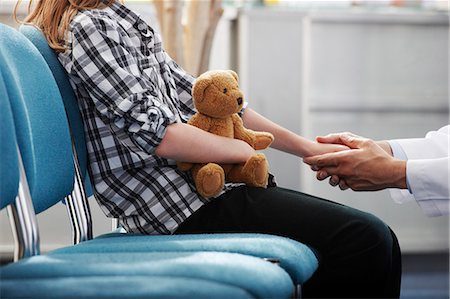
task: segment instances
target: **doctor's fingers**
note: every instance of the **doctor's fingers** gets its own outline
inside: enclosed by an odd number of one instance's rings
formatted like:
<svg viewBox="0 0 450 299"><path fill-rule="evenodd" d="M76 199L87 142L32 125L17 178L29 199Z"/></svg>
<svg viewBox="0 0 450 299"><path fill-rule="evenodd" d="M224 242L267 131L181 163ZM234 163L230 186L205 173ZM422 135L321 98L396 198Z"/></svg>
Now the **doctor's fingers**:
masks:
<svg viewBox="0 0 450 299"><path fill-rule="evenodd" d="M327 172L327 171L323 169L319 169L316 174L316 178L320 181L321 181L329 177L330 176Z"/></svg>
<svg viewBox="0 0 450 299"><path fill-rule="evenodd" d="M341 180L339 176L335 175L331 175L329 180L329 184L334 187L340 184Z"/></svg>
<svg viewBox="0 0 450 299"><path fill-rule="evenodd" d="M338 185L341 179L341 176L338 174L340 173L338 169L335 167L325 167L327 168L322 168L317 170L316 176L318 180L323 180L329 177L330 179L330 183L333 187L334 186Z"/></svg>
<svg viewBox="0 0 450 299"><path fill-rule="evenodd" d="M347 183L344 179L341 179L339 182L339 187L341 190L345 190L349 189L349 187Z"/></svg>
<svg viewBox="0 0 450 299"><path fill-rule="evenodd" d="M345 190L349 188L349 187L345 181L345 180L340 177L337 175L330 175L327 171L322 169L318 171L316 176L318 180L323 180L329 177L329 184L334 187L338 185L341 190Z"/></svg>
<svg viewBox="0 0 450 299"><path fill-rule="evenodd" d="M316 171L324 167L334 166L338 165L339 155L337 155L341 152L334 152L332 153L328 153L320 155L308 157L303 158L303 162L311 166L312 170Z"/></svg>

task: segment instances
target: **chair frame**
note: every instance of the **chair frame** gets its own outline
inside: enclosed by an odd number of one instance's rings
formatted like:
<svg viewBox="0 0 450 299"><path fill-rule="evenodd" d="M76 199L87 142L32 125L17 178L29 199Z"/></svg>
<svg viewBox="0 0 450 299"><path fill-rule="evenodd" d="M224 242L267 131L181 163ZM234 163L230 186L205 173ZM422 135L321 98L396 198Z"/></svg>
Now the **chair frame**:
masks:
<svg viewBox="0 0 450 299"><path fill-rule="evenodd" d="M10 182L15 189L13 193L6 193L7 198L4 199L7 206L1 206L6 209L12 230L13 238L15 244L14 249L14 261L24 258L40 254L40 241L37 220L31 198L30 191L24 167L21 153L17 144L15 126L10 126L11 123L14 123L14 118L12 113L7 89L3 90L4 82L1 70L0 72L0 84L2 88L2 94L0 95L2 103L2 116L5 117L4 121L4 125L8 131L6 133L6 140L1 140L6 143L12 152L16 152L15 157L5 157L12 162L11 166L15 168L10 170L13 174L14 182Z"/></svg>
<svg viewBox="0 0 450 299"><path fill-rule="evenodd" d="M93 239L92 219L88 200L85 189L75 145L73 139L72 132L71 134L72 142L73 160L75 172L74 185L74 189L70 195L65 198L66 205L72 227L73 241L74 244Z"/></svg>

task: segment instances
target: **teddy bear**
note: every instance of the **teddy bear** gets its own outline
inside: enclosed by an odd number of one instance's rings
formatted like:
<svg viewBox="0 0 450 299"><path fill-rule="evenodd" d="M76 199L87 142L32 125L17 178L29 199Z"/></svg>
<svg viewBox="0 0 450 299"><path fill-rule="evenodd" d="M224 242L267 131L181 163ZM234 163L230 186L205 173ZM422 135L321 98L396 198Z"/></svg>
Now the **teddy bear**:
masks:
<svg viewBox="0 0 450 299"><path fill-rule="evenodd" d="M214 134L226 137L239 139L245 141L256 150L266 149L275 139L271 133L253 131L244 127L242 119L238 114L244 106L243 94L238 85L238 75L232 70L215 70L205 72L198 77L193 85L192 92L193 101L197 112L189 119L188 124L192 125ZM177 162L178 169L191 172L198 194L206 198L216 197L222 190L225 182L244 183L249 186L262 187L267 187L269 174L268 170L269 166L265 154L257 153L241 164L223 164L211 163L199 164L183 162Z"/></svg>

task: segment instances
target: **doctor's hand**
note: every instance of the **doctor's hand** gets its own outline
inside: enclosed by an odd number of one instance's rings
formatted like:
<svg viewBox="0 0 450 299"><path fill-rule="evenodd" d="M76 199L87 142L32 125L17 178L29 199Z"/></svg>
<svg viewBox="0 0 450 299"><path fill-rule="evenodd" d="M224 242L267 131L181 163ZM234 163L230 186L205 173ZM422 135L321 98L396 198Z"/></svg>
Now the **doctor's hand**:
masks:
<svg viewBox="0 0 450 299"><path fill-rule="evenodd" d="M387 141L378 142L349 133L341 133L318 137L317 141L322 143L339 144L348 146L351 149L334 153L328 153L304 158L304 162L310 165L313 170L317 172L317 179L323 180L330 176L330 184L334 186L337 185L343 190L350 188L356 191L366 191L379 190L387 188L406 188L406 161L394 159L389 145Z"/></svg>

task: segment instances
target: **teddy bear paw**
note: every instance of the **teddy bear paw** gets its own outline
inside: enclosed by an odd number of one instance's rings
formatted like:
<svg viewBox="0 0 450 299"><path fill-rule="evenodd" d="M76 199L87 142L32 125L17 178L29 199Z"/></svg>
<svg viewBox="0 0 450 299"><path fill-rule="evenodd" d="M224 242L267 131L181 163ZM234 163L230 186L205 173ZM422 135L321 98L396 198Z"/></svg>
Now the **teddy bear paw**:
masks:
<svg viewBox="0 0 450 299"><path fill-rule="evenodd" d="M224 186L225 176L224 171L222 167L218 165L213 163L209 163L201 168L198 172L196 182L197 192L202 196L206 198L214 197L219 194L222 190Z"/></svg>
<svg viewBox="0 0 450 299"><path fill-rule="evenodd" d="M267 148L273 142L274 138L274 137L271 133L263 132L259 132L257 136L255 141L254 148L256 150L262 150Z"/></svg>
<svg viewBox="0 0 450 299"><path fill-rule="evenodd" d="M247 178L249 179L247 183L248 185L256 187L265 187L267 186L269 174L268 173L268 168L269 168L267 160L264 154L256 154L249 159L245 164L243 169L244 173L247 173Z"/></svg>

